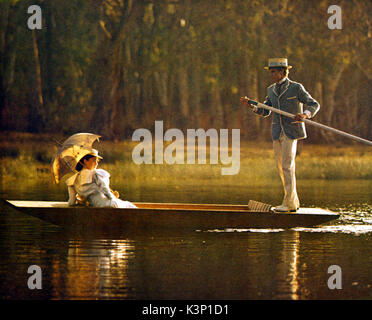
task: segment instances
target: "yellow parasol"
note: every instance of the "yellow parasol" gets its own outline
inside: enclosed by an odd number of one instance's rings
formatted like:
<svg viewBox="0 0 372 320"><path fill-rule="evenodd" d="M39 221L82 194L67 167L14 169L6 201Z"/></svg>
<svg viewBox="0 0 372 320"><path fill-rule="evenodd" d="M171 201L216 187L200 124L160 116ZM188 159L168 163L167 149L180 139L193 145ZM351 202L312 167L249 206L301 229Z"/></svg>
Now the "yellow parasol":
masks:
<svg viewBox="0 0 372 320"><path fill-rule="evenodd" d="M95 134L89 133L77 133L68 138L60 147L57 152L52 162L51 170L54 181L58 184L64 175L71 172L76 172L75 168L77 164L85 155L90 154L98 154L96 149L95 151L92 146L95 141L99 141L100 136Z"/></svg>

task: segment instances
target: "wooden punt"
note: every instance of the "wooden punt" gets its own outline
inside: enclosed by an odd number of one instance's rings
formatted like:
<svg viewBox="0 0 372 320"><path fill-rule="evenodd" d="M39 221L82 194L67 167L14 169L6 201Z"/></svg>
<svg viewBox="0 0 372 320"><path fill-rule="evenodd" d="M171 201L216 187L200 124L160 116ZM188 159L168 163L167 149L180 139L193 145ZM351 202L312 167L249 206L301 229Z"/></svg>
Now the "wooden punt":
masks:
<svg viewBox="0 0 372 320"><path fill-rule="evenodd" d="M206 204L164 203L134 203L138 208L119 209L113 208L73 207L69 207L67 202L35 201L3 200L4 204L16 210L56 225L71 228L80 228L92 230L99 229L105 230L114 229L118 230L159 229L209 230L230 228L235 229L264 228L279 228L310 227L328 222L338 218L339 214L319 208L302 208L295 213L283 213L254 211L246 205Z"/></svg>

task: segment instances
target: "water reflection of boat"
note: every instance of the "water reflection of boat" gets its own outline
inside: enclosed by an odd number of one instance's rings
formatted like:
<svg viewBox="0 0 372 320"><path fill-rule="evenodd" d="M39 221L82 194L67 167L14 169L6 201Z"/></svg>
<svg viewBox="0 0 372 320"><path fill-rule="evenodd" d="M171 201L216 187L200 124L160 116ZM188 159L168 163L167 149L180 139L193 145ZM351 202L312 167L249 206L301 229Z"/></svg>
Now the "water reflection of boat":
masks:
<svg viewBox="0 0 372 320"><path fill-rule="evenodd" d="M174 229L203 230L233 228L241 229L248 228L279 228L308 227L322 224L337 219L339 214L319 208L302 208L295 213L280 213L253 211L246 205L206 204L162 203L134 203L139 208L127 208L123 209L82 207L69 207L67 202L33 201L4 200L3 203L19 211L56 225L75 228L80 227L91 230L98 229L117 229L121 230L132 229Z"/></svg>

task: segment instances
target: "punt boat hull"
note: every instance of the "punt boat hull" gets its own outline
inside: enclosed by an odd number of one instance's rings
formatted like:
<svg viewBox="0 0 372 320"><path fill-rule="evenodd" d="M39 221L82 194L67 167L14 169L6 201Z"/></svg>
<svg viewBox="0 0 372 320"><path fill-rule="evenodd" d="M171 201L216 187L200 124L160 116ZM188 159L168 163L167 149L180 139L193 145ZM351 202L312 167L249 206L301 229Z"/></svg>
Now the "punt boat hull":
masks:
<svg viewBox="0 0 372 320"><path fill-rule="evenodd" d="M302 208L295 213L282 213L253 211L246 205L200 204L165 203L133 203L139 208L131 208L119 209L115 208L69 207L67 202L35 201L3 200L3 204L16 210L56 225L74 229L78 228L86 230L108 230L113 229L117 230L162 229L180 229L193 231L198 230L231 229L311 227L329 222L339 218L339 214L319 208Z"/></svg>

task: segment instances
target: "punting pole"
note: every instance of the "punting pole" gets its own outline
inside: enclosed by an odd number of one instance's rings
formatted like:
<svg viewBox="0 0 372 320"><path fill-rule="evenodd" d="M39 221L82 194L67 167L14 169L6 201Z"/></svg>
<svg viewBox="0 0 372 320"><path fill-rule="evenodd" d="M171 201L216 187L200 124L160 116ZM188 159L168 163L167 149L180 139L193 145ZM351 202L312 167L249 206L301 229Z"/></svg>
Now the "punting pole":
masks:
<svg viewBox="0 0 372 320"><path fill-rule="evenodd" d="M318 127L343 136L354 140L360 142L364 143L368 145L372 146L372 141L367 140L351 134L342 131L322 124L313 121L308 119L304 119L301 121L303 121L307 124ZM286 116L290 118L294 118L296 116L295 115L284 111L279 109L274 108L259 102L252 100L248 100L248 104L254 105L260 108L263 108L282 115Z"/></svg>

